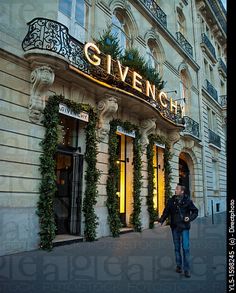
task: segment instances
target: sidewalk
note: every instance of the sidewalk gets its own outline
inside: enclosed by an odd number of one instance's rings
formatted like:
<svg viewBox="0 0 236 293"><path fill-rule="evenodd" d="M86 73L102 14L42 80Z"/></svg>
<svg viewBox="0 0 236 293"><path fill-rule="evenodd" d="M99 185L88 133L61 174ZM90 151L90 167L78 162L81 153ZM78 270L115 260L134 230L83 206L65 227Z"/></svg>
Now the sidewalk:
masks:
<svg viewBox="0 0 236 293"><path fill-rule="evenodd" d="M63 246L55 247L52 252L35 251L0 257L0 292L9 293L31 293L56 292L113 293L121 292L138 293L191 292L210 293L214 292L221 293L226 292L226 213L215 215L215 224L211 224L211 218L198 218L193 222L190 234L192 263L191 278L187 279L181 274L175 273L174 250L169 226L162 226L158 225L152 230L145 230L141 233L131 233L123 234L118 238L106 237L94 242L84 242Z"/></svg>

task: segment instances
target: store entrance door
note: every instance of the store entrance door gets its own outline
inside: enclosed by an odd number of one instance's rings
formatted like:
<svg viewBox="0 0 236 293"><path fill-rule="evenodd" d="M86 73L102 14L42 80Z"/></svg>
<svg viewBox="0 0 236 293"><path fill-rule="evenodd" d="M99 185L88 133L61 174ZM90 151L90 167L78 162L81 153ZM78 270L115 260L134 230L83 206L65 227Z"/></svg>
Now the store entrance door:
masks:
<svg viewBox="0 0 236 293"><path fill-rule="evenodd" d="M54 209L55 221L57 229L56 234L67 234L80 235L81 217L81 205L82 185L83 155L79 155L72 152L58 151L56 154L56 175L57 191L55 196L54 205Z"/></svg>

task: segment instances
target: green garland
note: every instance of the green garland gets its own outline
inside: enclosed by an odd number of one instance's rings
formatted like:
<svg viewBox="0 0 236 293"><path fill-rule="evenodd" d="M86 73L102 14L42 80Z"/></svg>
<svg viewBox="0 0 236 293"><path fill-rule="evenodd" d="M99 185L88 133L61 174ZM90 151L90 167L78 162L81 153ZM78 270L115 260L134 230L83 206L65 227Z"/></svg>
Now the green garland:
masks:
<svg viewBox="0 0 236 293"><path fill-rule="evenodd" d="M84 234L86 241L94 241L96 238L96 230L98 223L98 218L95 212L94 207L97 202L97 198L98 194L97 185L100 175L100 171L96 168L97 160L97 150L96 131L97 115L90 108L89 117L89 122L86 128L86 146L85 159L87 163L87 168L85 177L86 183L87 181L83 205L83 210L85 222Z"/></svg>
<svg viewBox="0 0 236 293"><path fill-rule="evenodd" d="M96 168L96 152L95 131L96 115L89 105L79 104L66 99L62 95L57 96L55 95L50 97L44 110L44 114L42 123L45 128L45 134L43 139L40 144L42 148L42 154L40 157L40 170L42 178L39 190L40 194L37 206L37 214L39 217L40 233L40 246L42 249L51 250L53 246L52 241L55 237L56 225L55 225L53 204L55 193L57 189L56 184L56 176L55 171L56 165L54 157L57 149L58 137L59 111L59 104L62 103L66 105L76 113L83 111L89 111L90 115L90 119L86 129L86 151L85 158L88 164L86 176L87 182L90 178L88 174L92 173L92 179L86 186L85 196L83 208L85 219L85 236L87 240L91 240L95 238L96 232L96 227L97 223L94 211L94 206L96 202L96 192L98 177L98 172ZM93 142L90 146L90 139Z"/></svg>
<svg viewBox="0 0 236 293"><path fill-rule="evenodd" d="M149 144L147 147L148 172L148 190L147 203L149 215L149 228L153 228L154 227L154 223L157 217L156 213L154 209L153 201L154 183L154 178L153 157L154 156L153 147L154 143L156 143L165 144L164 157L164 164L165 174L164 172L165 180L165 205L167 201L171 196L171 184L172 176L171 178L172 169L170 163L173 154L171 153L169 143L164 137L160 136L149 135Z"/></svg>
<svg viewBox="0 0 236 293"><path fill-rule="evenodd" d="M108 210L108 221L113 238L114 237L118 237L120 232L121 224L119 216L119 211L117 191L118 182L119 174L119 169L117 163L118 159L118 141L116 133L118 125L128 132L132 130L136 130L136 135L133 146L134 158L133 184L134 188L133 193L133 212L131 216L131 223L133 224L134 230L140 232L142 228L141 227L141 221L140 217L141 211L141 185L142 187L141 178L141 168L142 164L141 159L141 155L140 134L138 130L135 126L128 122L123 122L119 120L114 120L110 122L109 145L109 166L107 184L107 203L106 203Z"/></svg>

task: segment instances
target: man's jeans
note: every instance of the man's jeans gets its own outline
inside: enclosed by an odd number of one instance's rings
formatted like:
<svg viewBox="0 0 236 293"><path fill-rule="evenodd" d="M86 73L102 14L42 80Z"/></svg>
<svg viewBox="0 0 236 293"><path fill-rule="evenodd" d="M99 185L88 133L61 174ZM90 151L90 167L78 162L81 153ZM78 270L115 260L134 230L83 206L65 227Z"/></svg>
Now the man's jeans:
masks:
<svg viewBox="0 0 236 293"><path fill-rule="evenodd" d="M182 245L183 255L183 267L184 271L189 271L190 267L189 262L190 255L189 244L189 230L184 230L181 232L178 231L174 228L172 228L172 235L175 249L176 265L182 268L182 262L181 247Z"/></svg>

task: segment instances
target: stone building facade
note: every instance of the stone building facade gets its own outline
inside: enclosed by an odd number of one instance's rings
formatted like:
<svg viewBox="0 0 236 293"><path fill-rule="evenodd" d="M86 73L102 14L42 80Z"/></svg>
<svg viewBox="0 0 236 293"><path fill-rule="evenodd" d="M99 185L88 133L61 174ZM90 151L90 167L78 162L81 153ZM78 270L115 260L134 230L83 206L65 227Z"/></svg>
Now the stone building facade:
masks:
<svg viewBox="0 0 236 293"><path fill-rule="evenodd" d="M212 0L139 1L101 0L45 0L22 3L1 3L3 15L0 25L1 107L0 150L0 202L1 212L0 231L1 255L35 249L39 244L39 220L36 214L40 183L42 178L39 170L42 151L40 144L45 134L45 128L42 123L43 112L49 96L60 95L76 103L85 103L96 109L99 119L96 127L97 141L97 166L100 176L97 188L98 194L95 209L98 219L96 238L112 234L108 223L107 196L107 181L109 170L109 140L110 122L114 119L130 122L138 127L141 133L142 155L141 219L142 229L149 228L149 217L146 199L148 195L148 172L147 149L150 134L163 137L169 144L173 155L171 161L172 173L171 190L179 182L185 185L189 194L198 208L200 217L226 210L226 107L227 103L226 86L227 79L226 66L226 14L220 1ZM86 151L85 132L89 117L86 112L76 116L64 105L60 105L60 118L58 148L55 155L57 184L58 188L54 202L57 231L58 235L74 235L84 237L84 216L82 212L83 197L88 183L85 179L87 166L84 156ZM132 83L124 88L109 83L101 73L98 57L107 58L96 45L96 40L107 27L117 36L122 52L127 48L136 48L150 66L154 67L165 82L163 90L154 97L152 86L136 72L128 71L132 76ZM133 143L135 134L119 127L116 132L119 143L119 183L117 189L120 219L124 227L133 229L130 222L133 212L133 162L134 158ZM165 171L164 156L165 144L156 143L154 149L154 207L158 215L162 213L165 203ZM112 60L112 67L106 67L106 77L115 67L120 79L125 82L126 70L119 61ZM76 224L76 228L72 227L72 217ZM87 53L86 59L85 47L89 42ZM76 187L77 195L71 191ZM88 70L92 67L97 73Z"/></svg>

